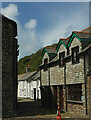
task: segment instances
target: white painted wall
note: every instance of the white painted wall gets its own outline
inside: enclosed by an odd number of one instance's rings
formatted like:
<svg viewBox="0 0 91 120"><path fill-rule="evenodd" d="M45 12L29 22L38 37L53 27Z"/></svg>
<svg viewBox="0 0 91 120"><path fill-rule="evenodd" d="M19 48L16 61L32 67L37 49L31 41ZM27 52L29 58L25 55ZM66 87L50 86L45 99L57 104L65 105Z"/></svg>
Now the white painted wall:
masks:
<svg viewBox="0 0 91 120"><path fill-rule="evenodd" d="M34 99L34 87L36 90L36 99L41 99L41 95L40 86L40 80L38 79L35 81L31 80L33 81L22 80L24 81L18 81L18 97L23 98L27 98Z"/></svg>

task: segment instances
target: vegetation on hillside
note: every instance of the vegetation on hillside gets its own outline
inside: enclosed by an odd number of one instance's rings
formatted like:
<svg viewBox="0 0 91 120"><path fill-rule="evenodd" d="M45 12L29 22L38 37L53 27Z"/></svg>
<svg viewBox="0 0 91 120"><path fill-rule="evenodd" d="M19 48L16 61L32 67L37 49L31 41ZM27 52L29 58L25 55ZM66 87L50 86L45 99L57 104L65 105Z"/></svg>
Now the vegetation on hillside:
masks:
<svg viewBox="0 0 91 120"><path fill-rule="evenodd" d="M18 75L26 72L26 66L29 65L30 65L30 71L33 72L34 71L38 71L39 70L39 66L41 63L41 56L43 48L39 50L35 53L31 55L27 56L26 56L22 58L18 61ZM49 47L57 47L56 46L57 44L54 44ZM50 46L46 46L48 47Z"/></svg>

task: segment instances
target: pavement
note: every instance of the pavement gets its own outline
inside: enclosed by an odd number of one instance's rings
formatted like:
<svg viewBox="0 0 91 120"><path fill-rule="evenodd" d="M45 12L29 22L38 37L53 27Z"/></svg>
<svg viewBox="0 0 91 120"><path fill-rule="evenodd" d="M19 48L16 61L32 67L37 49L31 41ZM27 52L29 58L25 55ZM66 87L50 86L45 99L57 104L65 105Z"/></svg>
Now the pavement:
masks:
<svg viewBox="0 0 91 120"><path fill-rule="evenodd" d="M56 120L56 114L57 110L56 109L52 109L44 108L41 106L41 102L39 100L35 101L30 99L18 99L17 108L17 113L16 117L9 119L11 118L7 119L2 119L5 120ZM88 116L82 116L79 112L79 115L74 114L76 113L71 113L67 112L65 113L61 113L61 118L62 116L63 120L89 120Z"/></svg>

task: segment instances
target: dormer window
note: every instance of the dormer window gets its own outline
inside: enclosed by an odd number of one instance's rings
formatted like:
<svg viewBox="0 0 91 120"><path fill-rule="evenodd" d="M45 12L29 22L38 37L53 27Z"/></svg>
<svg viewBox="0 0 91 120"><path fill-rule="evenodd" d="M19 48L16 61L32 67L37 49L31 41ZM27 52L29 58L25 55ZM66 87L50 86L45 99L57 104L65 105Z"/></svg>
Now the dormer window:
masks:
<svg viewBox="0 0 91 120"><path fill-rule="evenodd" d="M70 54L69 47L67 47L67 55L69 55Z"/></svg>
<svg viewBox="0 0 91 120"><path fill-rule="evenodd" d="M44 71L48 70L47 69L48 58L45 58L44 61Z"/></svg>
<svg viewBox="0 0 91 120"><path fill-rule="evenodd" d="M78 46L74 48L72 48L72 61L73 65L74 63L78 63L79 62L79 58L78 54L79 50L79 46Z"/></svg>
<svg viewBox="0 0 91 120"><path fill-rule="evenodd" d="M59 65L60 67L64 65L64 62L65 52L61 52L63 53L59 53Z"/></svg>

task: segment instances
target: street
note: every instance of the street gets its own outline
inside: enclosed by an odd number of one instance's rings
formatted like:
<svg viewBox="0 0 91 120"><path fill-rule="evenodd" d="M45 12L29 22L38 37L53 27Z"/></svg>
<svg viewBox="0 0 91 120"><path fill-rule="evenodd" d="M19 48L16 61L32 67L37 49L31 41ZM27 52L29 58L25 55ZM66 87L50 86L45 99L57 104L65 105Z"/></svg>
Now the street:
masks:
<svg viewBox="0 0 91 120"><path fill-rule="evenodd" d="M51 109L43 108L41 105L41 101L37 100L36 101L29 99L18 99L17 108L17 120L19 117L19 120L22 120L26 118L27 119L31 119L29 120L34 119L39 119L37 120L42 119L46 119L49 120L47 119L54 120L55 120L57 113L56 114L57 110L55 109ZM64 120L66 119L70 119L71 120L73 118L80 118L80 119L81 120L81 118L85 118L84 119L84 120L88 120L88 117L82 116L79 112L79 115L77 115L73 113L65 112L67 113L61 113L62 118L64 118Z"/></svg>

